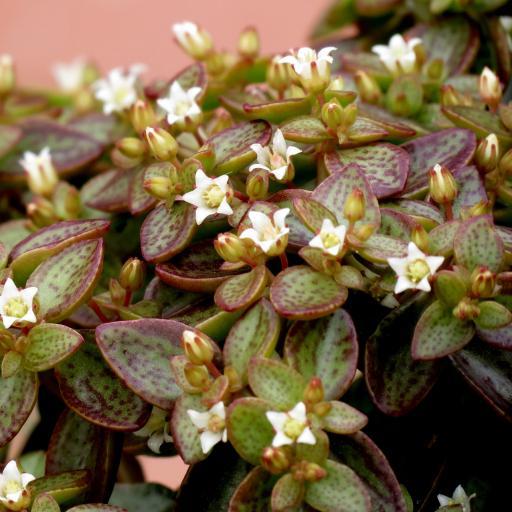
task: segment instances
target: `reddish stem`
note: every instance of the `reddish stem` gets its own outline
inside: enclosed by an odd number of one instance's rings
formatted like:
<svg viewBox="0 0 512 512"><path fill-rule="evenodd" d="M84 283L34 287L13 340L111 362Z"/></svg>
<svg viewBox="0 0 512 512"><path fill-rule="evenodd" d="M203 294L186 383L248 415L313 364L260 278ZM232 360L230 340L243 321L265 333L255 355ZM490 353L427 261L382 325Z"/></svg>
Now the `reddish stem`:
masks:
<svg viewBox="0 0 512 512"><path fill-rule="evenodd" d="M285 270L287 267L288 269L288 261L287 256L285 252L284 252L280 254L280 259L282 270Z"/></svg>
<svg viewBox="0 0 512 512"><path fill-rule="evenodd" d="M249 201L249 197L246 195L240 192L235 190L234 193L234 197L235 197L244 202L248 202Z"/></svg>
<svg viewBox="0 0 512 512"><path fill-rule="evenodd" d="M444 204L445 216L447 221L453 220L453 211L452 204L451 202L447 202Z"/></svg>
<svg viewBox="0 0 512 512"><path fill-rule="evenodd" d="M215 378L222 376L221 372L218 370L214 363L210 361L209 363L206 363L206 365L212 376Z"/></svg>
<svg viewBox="0 0 512 512"><path fill-rule="evenodd" d="M286 187L289 189L295 189L298 187L291 181L287 181L286 183Z"/></svg>
<svg viewBox="0 0 512 512"><path fill-rule="evenodd" d="M132 291L128 290L126 290L124 301L123 305L126 307L130 305L132 297Z"/></svg>
<svg viewBox="0 0 512 512"><path fill-rule="evenodd" d="M92 299L89 303L89 307L93 310L100 320L104 323L108 323L109 319L104 315L97 303L93 300Z"/></svg>

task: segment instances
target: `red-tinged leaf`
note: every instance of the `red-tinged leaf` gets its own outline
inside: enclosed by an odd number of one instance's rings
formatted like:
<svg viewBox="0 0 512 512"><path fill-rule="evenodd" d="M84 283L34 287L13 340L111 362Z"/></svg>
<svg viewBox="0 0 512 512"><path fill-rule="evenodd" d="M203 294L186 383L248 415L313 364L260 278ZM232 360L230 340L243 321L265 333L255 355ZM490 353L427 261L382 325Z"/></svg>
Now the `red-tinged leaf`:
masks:
<svg viewBox="0 0 512 512"><path fill-rule="evenodd" d="M303 483L293 478L292 473L287 473L278 480L274 486L271 497L271 503L272 511L279 512L286 511L298 506L302 503L304 490Z"/></svg>
<svg viewBox="0 0 512 512"><path fill-rule="evenodd" d="M139 215L152 209L157 204L157 199L149 194L144 188L144 182L146 178L147 167L140 167L135 172L131 181L128 196L129 210L134 215Z"/></svg>
<svg viewBox="0 0 512 512"><path fill-rule="evenodd" d="M460 220L454 220L441 224L429 232L429 249L431 254L444 256L446 258L453 254L455 237L460 225Z"/></svg>
<svg viewBox="0 0 512 512"><path fill-rule="evenodd" d="M37 298L40 305L40 316L49 322L58 322L68 317L91 297L101 274L103 262L103 240L85 240L76 243L55 254L38 266L27 281L27 287L34 286L38 288Z"/></svg>
<svg viewBox="0 0 512 512"><path fill-rule="evenodd" d="M413 217L397 210L381 207L381 224L378 233L381 234L404 240L409 240L411 237L412 230L419 224L413 219Z"/></svg>
<svg viewBox="0 0 512 512"><path fill-rule="evenodd" d="M314 143L322 142L331 138L331 137L321 120L312 116L300 116L284 123L280 128L285 138L288 140L296 142L313 144Z"/></svg>
<svg viewBox="0 0 512 512"><path fill-rule="evenodd" d="M13 125L0 125L0 158L1 158L14 148L21 138L23 133L21 128L17 126Z"/></svg>
<svg viewBox="0 0 512 512"><path fill-rule="evenodd" d="M395 209L410 216L428 230L432 229L439 224L444 224L444 218L438 208L431 204L425 201L404 199L400 199L392 202L383 204L383 207Z"/></svg>
<svg viewBox="0 0 512 512"><path fill-rule="evenodd" d="M135 482L137 483L117 483L114 487L109 503L118 507L125 507L127 511L143 510L145 507L150 508L152 512L168 512L175 509L176 503L176 493L167 487L157 483Z"/></svg>
<svg viewBox="0 0 512 512"><path fill-rule="evenodd" d="M378 233L372 236L356 251L366 259L372 262L384 264L387 263L389 257L403 257L407 255L407 244L405 241L398 238L384 235Z"/></svg>
<svg viewBox="0 0 512 512"><path fill-rule="evenodd" d="M489 200L481 177L476 168L473 165L461 167L453 172L453 176L457 182L458 190L457 195L453 203L453 212L456 217L462 217L462 213L478 203L485 203Z"/></svg>
<svg viewBox="0 0 512 512"><path fill-rule="evenodd" d="M193 87L200 87L202 91L200 94L199 98L202 98L207 85L207 79L206 70L204 64L199 62L197 62L183 69L170 80L166 81L162 80L158 80L146 86L144 90L145 94L151 99L155 99L168 95L170 87L174 81L178 82L185 91Z"/></svg>
<svg viewBox="0 0 512 512"><path fill-rule="evenodd" d="M359 106L359 112L367 118L371 119L375 123L379 125L387 131L389 135L386 139L394 140L399 139L406 139L416 135L422 135L428 133L418 123L406 118L399 117L392 114L387 110L376 105L361 103Z"/></svg>
<svg viewBox="0 0 512 512"><path fill-rule="evenodd" d="M329 219L335 226L337 223L336 216L328 209L319 202L314 200L314 199L302 197L293 198L293 209L298 219L314 233L318 232L321 228L324 219Z"/></svg>
<svg viewBox="0 0 512 512"><path fill-rule="evenodd" d="M351 148L359 145L381 140L387 137L390 133L380 124L375 122L369 118L358 116L354 124L349 129L347 135L347 140L337 142L341 148Z"/></svg>
<svg viewBox="0 0 512 512"><path fill-rule="evenodd" d="M261 466L257 466L250 471L235 490L229 504L228 512L244 512L248 511L261 512L265 512L269 510L271 494L274 485L277 478L266 471Z"/></svg>
<svg viewBox="0 0 512 512"><path fill-rule="evenodd" d="M512 350L512 323L504 327L495 329L484 329L477 327L477 333L478 337L492 346L500 349L507 350Z"/></svg>
<svg viewBox="0 0 512 512"><path fill-rule="evenodd" d="M114 115L107 115L100 113L94 112L75 118L70 121L69 126L83 133L96 140L100 143L106 146L110 145L125 136L129 135L129 131L124 123L122 123L119 118Z"/></svg>
<svg viewBox="0 0 512 512"><path fill-rule="evenodd" d="M79 497L83 498L91 482L89 471L83 470L69 471L54 475L45 476L32 481L27 485L27 489L33 497L43 493L49 494L59 503L65 503L70 501Z"/></svg>
<svg viewBox="0 0 512 512"><path fill-rule="evenodd" d="M346 403L335 401L331 401L329 411L321 419L323 429L338 434L353 434L366 426L368 419L365 415Z"/></svg>
<svg viewBox="0 0 512 512"><path fill-rule="evenodd" d="M103 188L87 200L86 205L91 208L110 213L125 212L129 210L129 206L131 182L134 178L136 171L135 169L126 170L122 169L112 174L109 181L105 183Z"/></svg>
<svg viewBox="0 0 512 512"><path fill-rule="evenodd" d="M25 238L32 233L27 229L26 224L27 224L25 219L17 219L4 222L0 224L0 238L1 242L6 250L9 251Z"/></svg>
<svg viewBox="0 0 512 512"><path fill-rule="evenodd" d="M32 512L60 512L60 508L57 502L51 495L45 494L39 494L34 500L31 509Z"/></svg>
<svg viewBox="0 0 512 512"><path fill-rule="evenodd" d="M273 123L278 124L289 118L307 114L311 111L311 102L309 97L302 98L294 98L255 104L243 104L243 110L248 119L263 119Z"/></svg>
<svg viewBox="0 0 512 512"><path fill-rule="evenodd" d="M84 504L73 507L70 509L68 509L68 512L128 512L128 510L124 508L116 506L103 504L104 503L93 503L89 504Z"/></svg>

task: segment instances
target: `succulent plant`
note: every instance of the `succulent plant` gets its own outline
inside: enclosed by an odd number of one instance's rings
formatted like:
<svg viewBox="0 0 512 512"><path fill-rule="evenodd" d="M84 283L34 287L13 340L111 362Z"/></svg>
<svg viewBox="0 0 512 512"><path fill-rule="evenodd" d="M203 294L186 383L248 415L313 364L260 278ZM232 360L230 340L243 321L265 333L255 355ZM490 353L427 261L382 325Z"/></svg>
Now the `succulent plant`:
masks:
<svg viewBox="0 0 512 512"><path fill-rule="evenodd" d="M195 61L169 80L141 81L142 66L113 70L102 79L94 65L80 60L55 68L60 90L35 92L16 85L12 58L0 56L0 456L7 463L7 448L38 404L41 419L18 461L9 461L0 475L0 510L103 512L152 510L378 512L506 510L509 502L502 465L509 461L512 412L512 160L511 43L505 1L339 1L334 4L313 32L312 46L280 56L261 56L256 30L242 31L236 55L218 51L207 31L188 21L174 26L176 41ZM143 481L136 455L178 455L191 467L178 492Z"/></svg>

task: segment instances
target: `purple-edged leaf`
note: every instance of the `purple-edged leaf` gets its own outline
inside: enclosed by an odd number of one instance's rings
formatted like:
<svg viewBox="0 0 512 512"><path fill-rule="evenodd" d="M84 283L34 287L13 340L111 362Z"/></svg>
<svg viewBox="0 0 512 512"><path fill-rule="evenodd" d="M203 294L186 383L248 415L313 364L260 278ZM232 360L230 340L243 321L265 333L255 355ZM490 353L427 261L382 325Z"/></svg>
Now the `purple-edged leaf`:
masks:
<svg viewBox="0 0 512 512"><path fill-rule="evenodd" d="M295 368L308 380L316 376L322 379L326 400L333 400L343 395L350 385L357 369L358 350L357 334L349 313L339 309L332 314L319 319L306 322L297 321L292 324L286 336L284 348L284 354L287 362Z"/></svg>
<svg viewBox="0 0 512 512"><path fill-rule="evenodd" d="M389 463L383 453L367 435L361 431L349 436L332 436L331 441L331 448L336 457L353 469L362 481L371 498L372 512L407 512L408 510L398 481Z"/></svg>
<svg viewBox="0 0 512 512"><path fill-rule="evenodd" d="M495 226L495 229L498 234L502 240L504 245L504 247L507 252L508 253L512 252L512 229L501 226Z"/></svg>
<svg viewBox="0 0 512 512"><path fill-rule="evenodd" d="M370 224L377 228L380 224L380 213L377 199L372 190L362 168L353 163L346 166L330 176L319 185L312 193L311 198L317 201L337 215L338 221L343 221L343 211L346 200L353 190L357 188L363 193L365 202L365 214L363 218L356 222L356 227L365 224Z"/></svg>
<svg viewBox="0 0 512 512"><path fill-rule="evenodd" d="M286 410L292 409L297 403L303 400L303 393L306 386L306 381L304 377L294 369L280 361L261 357L255 357L250 362L248 370L248 375L249 385L257 397L263 399L268 402L274 407Z"/></svg>
<svg viewBox="0 0 512 512"><path fill-rule="evenodd" d="M183 202L177 202L170 211L165 204L158 205L147 217L142 225L140 233L142 254L146 260L152 263L158 263L167 260L183 251L192 239L197 229L197 225L195 219L195 210L193 206Z"/></svg>
<svg viewBox="0 0 512 512"><path fill-rule="evenodd" d="M35 499L32 505L31 510L33 512L60 512L60 508L57 501L50 495L46 494L39 494Z"/></svg>
<svg viewBox="0 0 512 512"><path fill-rule="evenodd" d="M238 274L244 270L224 270L220 268L225 261L218 254L215 249L211 240L206 240L191 245L180 254L167 263L158 264L156 267L156 275L164 282L175 288L182 290L193 292L212 292L216 290L220 284L230 277Z"/></svg>
<svg viewBox="0 0 512 512"><path fill-rule="evenodd" d="M103 264L103 239L81 241L52 256L41 264L31 275L27 282L28 287L34 286L38 288L37 298L40 305L40 314L47 322L58 322L68 317L90 298L100 277Z"/></svg>
<svg viewBox="0 0 512 512"><path fill-rule="evenodd" d="M415 329L411 348L411 352L414 359L421 360L433 360L450 354L459 350L471 341L475 332L474 325L470 322L464 322L456 318L452 313L452 309L447 307L439 301L435 301L424 311L417 324Z"/></svg>
<svg viewBox="0 0 512 512"><path fill-rule="evenodd" d="M331 407L326 415L322 417L322 428L330 432L341 434L351 434L356 432L363 428L368 422L367 416L346 403L335 401L329 403Z"/></svg>
<svg viewBox="0 0 512 512"><path fill-rule="evenodd" d="M503 305L495 301L490 300L486 301L480 301L478 305L480 312L478 316L474 320L476 326L482 329L499 329L508 326L512 320L512 313Z"/></svg>
<svg viewBox="0 0 512 512"><path fill-rule="evenodd" d="M309 198L298 197L293 199L293 211L301 222L312 231L316 232L320 230L324 219L329 219L335 226L337 222L336 216L328 209L319 202Z"/></svg>
<svg viewBox="0 0 512 512"><path fill-rule="evenodd" d="M96 159L102 151L102 145L98 142L79 131L48 120L38 119L33 119L22 124L23 135L14 148L0 160L0 178L11 181L21 181L25 179L24 172L19 162L23 154L27 150L38 153L45 147L49 147L51 152L53 165L61 176L67 175L83 167Z"/></svg>
<svg viewBox="0 0 512 512"><path fill-rule="evenodd" d="M4 446L18 433L30 414L36 402L38 393L38 379L36 374L23 370L19 370L16 374L6 379L0 378L0 447Z"/></svg>
<svg viewBox="0 0 512 512"><path fill-rule="evenodd" d="M68 512L128 512L128 509L116 506L99 503L93 503L89 504L84 504L73 507L70 509L68 509Z"/></svg>
<svg viewBox="0 0 512 512"><path fill-rule="evenodd" d="M141 167L134 172L130 185L128 197L129 209L133 215L138 215L146 212L153 208L157 204L157 199L149 194L144 188L144 182L147 177L147 172L150 167Z"/></svg>
<svg viewBox="0 0 512 512"><path fill-rule="evenodd" d="M476 139L474 134L469 130L457 128L453 128L435 132L415 139L405 143L401 147L409 153L411 158L410 173L403 193L410 196L424 195L428 188L428 170L436 164L442 165L453 171L469 163L476 148Z"/></svg>
<svg viewBox="0 0 512 512"><path fill-rule="evenodd" d="M349 129L347 133L347 140L338 143L341 148L350 148L359 145L381 140L387 137L389 133L382 125L369 118L358 116L354 124Z"/></svg>
<svg viewBox="0 0 512 512"><path fill-rule="evenodd" d="M378 233L381 234L405 240L410 240L412 231L418 224L411 216L397 210L381 207L381 224Z"/></svg>
<svg viewBox="0 0 512 512"><path fill-rule="evenodd" d="M388 258L393 257L404 257L407 253L407 242L398 238L388 236L377 233L371 236L362 246L357 252L366 259L372 262L379 263L387 263Z"/></svg>
<svg viewBox="0 0 512 512"><path fill-rule="evenodd" d="M504 258L504 245L499 235L494 228L491 217L483 215L484 216L472 217L461 224L457 231L454 242L454 247L455 257L458 263L464 266L471 272L477 266L484 265L488 267L491 271L496 272L500 270L503 264Z"/></svg>
<svg viewBox="0 0 512 512"><path fill-rule="evenodd" d="M359 112L367 118L372 120L372 121L386 130L389 134L387 138L392 140L401 139L406 139L415 135L421 135L427 133L419 124L409 119L396 116L392 114L387 110L376 105L361 103L359 105Z"/></svg>
<svg viewBox="0 0 512 512"><path fill-rule="evenodd" d="M125 136L129 134L126 126L114 115L107 115L100 113L94 112L76 118L70 121L69 126L83 133L96 140L100 143L106 146L110 145Z"/></svg>
<svg viewBox="0 0 512 512"><path fill-rule="evenodd" d="M94 200L97 194L99 194L108 186L112 186L112 180L118 171L115 169L109 169L111 170L104 171L88 180L82 187L80 190L80 198L82 206L82 217L90 219L105 218L109 218L110 214L87 206L89 200Z"/></svg>
<svg viewBox="0 0 512 512"><path fill-rule="evenodd" d="M317 510L321 512L371 512L372 508L370 496L363 483L354 471L347 466L331 460L327 460L325 467L327 474L325 477L317 481L306 484L305 501Z"/></svg>
<svg viewBox="0 0 512 512"><path fill-rule="evenodd" d="M99 325L96 330L96 337L97 343L105 359L117 375L137 394L148 402L165 410L171 410L175 399L182 393L172 378L169 365L170 357L183 354L181 346L181 337L184 330L188 329L194 331L194 329L174 320L150 319L123 321Z"/></svg>
<svg viewBox="0 0 512 512"><path fill-rule="evenodd" d="M250 471L235 490L229 503L229 507L228 512L245 512L249 511L260 512L264 512L269 510L271 494L276 478L260 466L257 466Z"/></svg>
<svg viewBox="0 0 512 512"><path fill-rule="evenodd" d="M270 299L274 307L280 315L288 319L301 320L309 320L319 318L330 314L343 305L348 295L347 289L334 281L330 276L316 271L307 266L300 265L291 267L280 273L272 283L270 290Z"/></svg>
<svg viewBox="0 0 512 512"><path fill-rule="evenodd" d="M109 500L109 504L121 507L125 507L127 511L134 510L144 510L146 507L153 512L168 512L175 509L176 494L166 486L156 483L136 482L138 483L117 483Z"/></svg>
<svg viewBox="0 0 512 512"><path fill-rule="evenodd" d="M343 65L343 69L350 72L355 72L359 70L365 71L367 73L378 81L380 85L388 86L392 80L391 75L378 56L372 53L361 52L353 53L346 52L340 56Z"/></svg>
<svg viewBox="0 0 512 512"><path fill-rule="evenodd" d="M275 101L271 101L266 103L252 104L243 104L243 110L249 119L263 119L273 123L278 124L289 118L307 114L311 111L311 100L307 97L302 98L294 98Z"/></svg>
<svg viewBox="0 0 512 512"><path fill-rule="evenodd" d="M500 414L512 422L512 352L493 348L481 343L474 343L450 357L455 366L459 370L470 385Z"/></svg>
<svg viewBox="0 0 512 512"><path fill-rule="evenodd" d="M440 224L444 223L444 218L443 216L437 207L425 201L403 199L396 200L391 203L384 203L382 206L400 211L410 216L428 230L429 230Z"/></svg>
<svg viewBox="0 0 512 512"><path fill-rule="evenodd" d="M29 344L23 355L23 365L25 369L36 372L48 370L58 364L78 350L83 341L83 337L79 333L64 325L46 323L42 323L31 329L28 335Z"/></svg>
<svg viewBox="0 0 512 512"><path fill-rule="evenodd" d="M413 301L390 313L382 320L375 332L367 341L365 356L365 376L368 389L372 400L379 409L387 415L396 416L405 415L416 407L426 396L437 379L440 363L428 361L414 361L411 356L410 343L421 308Z"/></svg>
<svg viewBox="0 0 512 512"><path fill-rule="evenodd" d="M24 239L14 246L10 254L11 263L11 267L17 280L24 281L40 263L49 257L60 252L65 248L81 240L88 240L101 237L108 231L110 225L110 221L98 219L99 220L75 220L59 222L50 226L40 229Z"/></svg>
<svg viewBox="0 0 512 512"><path fill-rule="evenodd" d="M269 274L267 268L263 265L259 265L247 273L232 277L222 283L215 291L214 299L217 306L225 311L232 312L247 308L261 297L267 285L269 278Z"/></svg>
<svg viewBox="0 0 512 512"><path fill-rule="evenodd" d="M228 432L228 439L241 457L253 465L260 465L262 453L264 448L271 445L274 435L274 431L272 426L268 420L265 413L272 409L270 405L262 399L250 397L236 399L230 406L227 411L227 415L226 424Z"/></svg>
<svg viewBox="0 0 512 512"><path fill-rule="evenodd" d="M79 351L56 368L56 375L58 379L62 396L67 405L78 414L89 421L113 430L134 431L142 427L150 413L150 406L124 385L106 364L96 346L92 342L82 346Z"/></svg>
<svg viewBox="0 0 512 512"><path fill-rule="evenodd" d="M0 125L0 158L2 157L14 148L21 138L23 133L21 128L15 125Z"/></svg>
<svg viewBox="0 0 512 512"><path fill-rule="evenodd" d="M350 163L355 163L361 168L367 178L374 193L379 199L399 192L403 189L409 172L409 154L400 147L385 143L377 143L357 148L340 150L335 152L325 154L324 160L327 171L332 174L341 170Z"/></svg>
<svg viewBox="0 0 512 512"><path fill-rule="evenodd" d="M289 510L301 504L303 496L303 483L293 478L292 473L287 473L280 478L273 487L271 498L271 503L272 511L280 512Z"/></svg>
<svg viewBox="0 0 512 512"><path fill-rule="evenodd" d="M283 124L280 128L285 138L291 141L303 143L315 143L322 142L331 138L331 137L321 120L316 117L310 116L301 116Z"/></svg>
<svg viewBox="0 0 512 512"><path fill-rule="evenodd" d="M478 337L492 346L500 349L507 350L512 350L512 326L510 324L504 327L495 329L483 329L478 327L476 329Z"/></svg>
<svg viewBox="0 0 512 512"><path fill-rule="evenodd" d="M465 166L454 171L453 174L458 186L458 192L453 204L453 212L456 217L461 217L462 212L470 208L478 203L484 203L488 201L487 193L486 193L484 185L476 167L472 166Z"/></svg>
<svg viewBox="0 0 512 512"><path fill-rule="evenodd" d="M429 232L429 249L431 254L444 256L446 258L453 254L455 237L460 225L460 221L456 220L453 220L440 225Z"/></svg>
<svg viewBox="0 0 512 512"><path fill-rule="evenodd" d="M87 200L86 205L91 208L110 213L124 212L129 210L130 189L132 181L136 173L135 169L126 170L122 169L117 171L111 175L110 180L103 185L105 186L92 197Z"/></svg>
<svg viewBox="0 0 512 512"><path fill-rule="evenodd" d="M281 324L279 316L267 299L262 298L243 315L232 327L227 337L223 348L224 364L231 366L236 370L244 385L247 384L247 375L249 360L256 355L271 356L274 350L279 337Z"/></svg>
<svg viewBox="0 0 512 512"><path fill-rule="evenodd" d="M45 476L32 481L27 485L27 489L30 493L34 497L40 494L45 493L50 495L59 503L64 503L79 497L83 497L87 489L91 482L89 471L83 470L69 471L54 475Z"/></svg>
<svg viewBox="0 0 512 512"><path fill-rule="evenodd" d="M174 81L178 82L185 91L193 87L200 87L202 91L199 97L201 98L204 94L204 90L206 89L207 81L206 69L203 63L197 62L186 67L182 70L171 79L166 81L162 80L158 80L146 86L144 91L147 96L152 99L156 99L161 96L167 96L169 92L170 87Z"/></svg>
<svg viewBox="0 0 512 512"><path fill-rule="evenodd" d="M7 251L11 251L14 246L15 246L24 239L31 234L31 231L26 228L26 219L17 219L4 222L0 224L0 239L2 244Z"/></svg>

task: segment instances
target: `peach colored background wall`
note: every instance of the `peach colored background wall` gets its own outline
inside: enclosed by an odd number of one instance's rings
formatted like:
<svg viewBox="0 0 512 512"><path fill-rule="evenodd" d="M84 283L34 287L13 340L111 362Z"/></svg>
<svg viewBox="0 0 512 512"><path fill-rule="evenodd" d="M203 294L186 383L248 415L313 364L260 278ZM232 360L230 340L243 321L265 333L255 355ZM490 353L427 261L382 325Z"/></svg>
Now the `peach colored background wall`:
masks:
<svg viewBox="0 0 512 512"><path fill-rule="evenodd" d="M312 26L322 11L333 0L0 0L0 53L10 53L15 57L20 84L49 85L53 82L50 70L53 62L70 60L77 56L92 57L105 72L111 67L141 62L149 66L147 77L170 77L189 62L188 57L175 45L170 32L171 23L188 19L199 23L211 32L218 48L235 49L240 30L249 25L259 27L263 52L278 52L305 43ZM187 467L178 460L158 459L141 457L148 480L162 482L175 488L179 483Z"/></svg>

